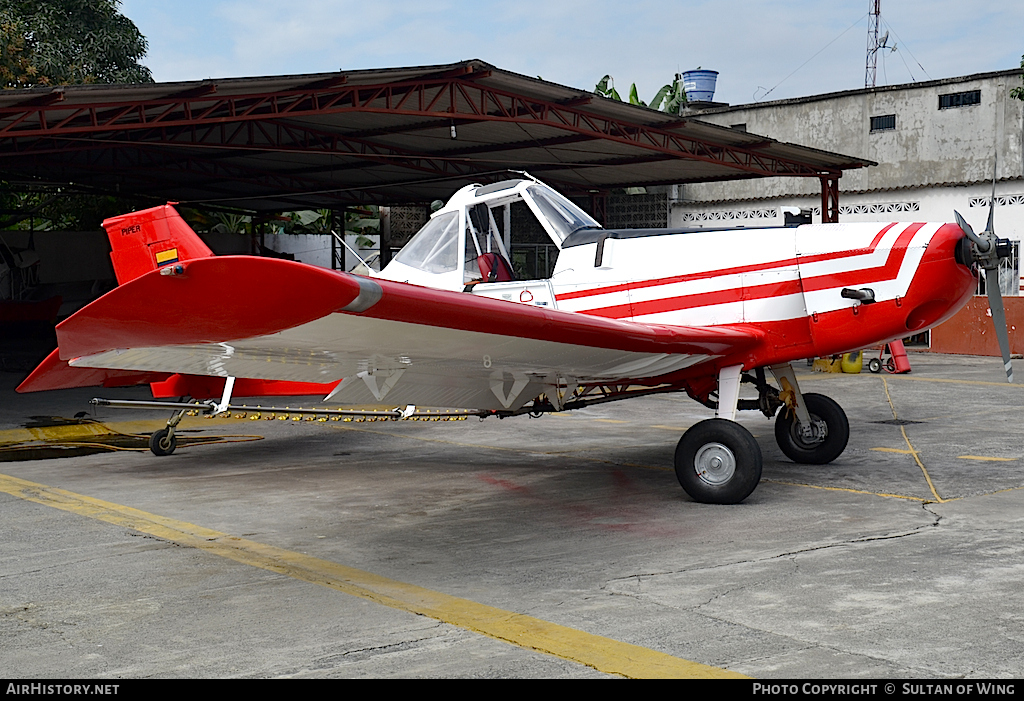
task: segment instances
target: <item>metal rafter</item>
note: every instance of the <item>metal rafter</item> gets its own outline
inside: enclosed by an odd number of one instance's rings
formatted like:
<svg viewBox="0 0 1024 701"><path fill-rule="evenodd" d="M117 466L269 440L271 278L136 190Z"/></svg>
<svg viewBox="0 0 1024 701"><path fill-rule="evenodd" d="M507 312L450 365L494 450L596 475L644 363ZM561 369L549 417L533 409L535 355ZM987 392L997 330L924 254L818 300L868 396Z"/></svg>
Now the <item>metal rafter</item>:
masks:
<svg viewBox="0 0 1024 701"><path fill-rule="evenodd" d="M399 167L441 176L471 175L476 169L469 158L454 156L427 156L361 139L355 139L298 125L269 120L199 126L163 127L146 130L92 136L91 138L58 136L28 140L9 139L12 150L0 150L0 158L29 154L66 153L114 148L142 148L158 145L224 149L226 155L249 152L261 153L274 152L312 154L354 157L358 162L331 168L363 168L367 162Z"/></svg>
<svg viewBox="0 0 1024 701"><path fill-rule="evenodd" d="M840 172L810 166L797 161L768 155L758 149L718 144L686 134L683 120L667 126L643 125L585 111L575 104L563 104L530 98L472 82L464 77L443 77L373 85L294 89L252 95L219 96L215 93L137 101L73 105L62 102L0 108L0 139L86 135L151 130L155 127L196 127L272 120L354 112L536 124L682 158L716 164L732 170L762 175L807 177L840 176ZM488 73L477 73L473 77L486 77ZM368 141L363 147L373 150Z"/></svg>
<svg viewBox="0 0 1024 701"><path fill-rule="evenodd" d="M99 176L116 176L131 172L134 183L147 182L166 191L167 187L161 179L148 175L158 169L203 177L202 186L204 190L217 192L227 198L244 199L244 193L256 187L280 194L274 196L282 200L301 196L306 192L316 192L320 198L344 202L346 198L332 196L330 190L346 191L350 185L306 178L290 172L275 172L215 159L208 159L191 154L174 154L173 158L167 158L168 152L156 145L143 143L136 149L115 151L110 158L104 158L110 151L92 150L85 153L85 159L51 164L50 168L69 168ZM385 198L376 190L393 186L387 183L380 183L375 187L359 186L359 190L367 195L367 200L384 202ZM139 195L148 195L146 189L138 186L124 189ZM179 190L189 187L186 183L174 187ZM242 186L234 189L226 187L228 183Z"/></svg>

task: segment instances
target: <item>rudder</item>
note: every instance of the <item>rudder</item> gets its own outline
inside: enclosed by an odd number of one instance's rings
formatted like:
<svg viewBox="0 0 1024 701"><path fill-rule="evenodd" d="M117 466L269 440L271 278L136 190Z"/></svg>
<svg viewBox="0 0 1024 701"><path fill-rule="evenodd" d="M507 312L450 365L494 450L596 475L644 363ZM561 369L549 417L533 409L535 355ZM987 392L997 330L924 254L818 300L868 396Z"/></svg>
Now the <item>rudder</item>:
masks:
<svg viewBox="0 0 1024 701"><path fill-rule="evenodd" d="M107 219L103 221L111 246L111 258L119 286L161 267L185 260L209 257L215 255L181 217L170 203L160 206Z"/></svg>

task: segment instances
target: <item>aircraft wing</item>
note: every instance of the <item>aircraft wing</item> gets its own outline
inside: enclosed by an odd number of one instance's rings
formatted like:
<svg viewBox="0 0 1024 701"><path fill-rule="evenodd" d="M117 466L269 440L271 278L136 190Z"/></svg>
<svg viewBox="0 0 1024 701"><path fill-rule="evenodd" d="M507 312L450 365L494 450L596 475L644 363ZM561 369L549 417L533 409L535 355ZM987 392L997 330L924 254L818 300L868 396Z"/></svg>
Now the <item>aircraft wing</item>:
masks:
<svg viewBox="0 0 1024 701"><path fill-rule="evenodd" d="M123 284L57 326L60 363L51 358L52 372L104 370L133 373L172 373L336 384L331 400L348 404L381 402L481 409L514 409L558 384L650 383L692 367L743 354L761 341L762 333L750 327L673 327L601 318L347 274L283 260L242 256L199 258L156 270ZM53 388L42 365L18 390Z"/></svg>

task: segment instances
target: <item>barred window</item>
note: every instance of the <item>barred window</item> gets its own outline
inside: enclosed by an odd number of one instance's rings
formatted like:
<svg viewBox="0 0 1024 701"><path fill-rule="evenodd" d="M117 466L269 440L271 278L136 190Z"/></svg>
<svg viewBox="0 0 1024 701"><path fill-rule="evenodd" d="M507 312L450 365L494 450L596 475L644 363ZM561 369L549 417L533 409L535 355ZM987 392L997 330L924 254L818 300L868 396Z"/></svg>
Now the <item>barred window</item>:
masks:
<svg viewBox="0 0 1024 701"><path fill-rule="evenodd" d="M896 126L896 114L877 116L870 118L870 131L873 132L891 130L895 130Z"/></svg>
<svg viewBox="0 0 1024 701"><path fill-rule="evenodd" d="M980 90L973 90L964 92L938 96L940 110L980 104Z"/></svg>

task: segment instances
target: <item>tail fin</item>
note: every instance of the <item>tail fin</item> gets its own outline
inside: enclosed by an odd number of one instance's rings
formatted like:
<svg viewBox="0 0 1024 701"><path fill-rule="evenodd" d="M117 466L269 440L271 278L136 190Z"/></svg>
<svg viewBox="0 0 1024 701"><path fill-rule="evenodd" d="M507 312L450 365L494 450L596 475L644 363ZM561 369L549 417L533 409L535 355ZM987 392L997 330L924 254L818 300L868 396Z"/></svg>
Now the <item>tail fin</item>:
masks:
<svg viewBox="0 0 1024 701"><path fill-rule="evenodd" d="M108 234L112 250L111 257L119 286L165 265L184 260L214 256L212 252L173 208L172 203L107 219L102 223Z"/></svg>

